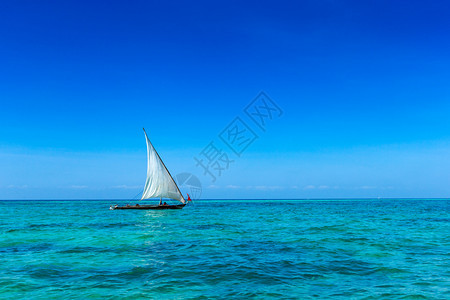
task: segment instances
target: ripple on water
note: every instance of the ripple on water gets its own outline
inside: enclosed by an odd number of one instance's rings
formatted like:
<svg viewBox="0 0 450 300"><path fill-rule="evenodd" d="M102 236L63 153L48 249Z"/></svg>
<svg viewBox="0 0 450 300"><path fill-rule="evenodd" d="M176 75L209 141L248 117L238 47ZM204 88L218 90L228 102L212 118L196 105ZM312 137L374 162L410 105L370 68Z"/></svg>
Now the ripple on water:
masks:
<svg viewBox="0 0 450 300"><path fill-rule="evenodd" d="M54 244L48 243L27 243L23 241L13 241L9 243L4 243L7 244L1 247L0 248L0 253L6 253L4 254L11 253L36 253L49 251L54 249Z"/></svg>
<svg viewBox="0 0 450 300"><path fill-rule="evenodd" d="M39 201L40 210L29 211L24 203L8 203L7 207L13 214L0 209L1 234L0 245L0 294L6 298L84 298L221 299L235 298L274 299L337 298L344 299L396 299L449 298L448 284L450 276L448 259L450 251L449 224L450 201L301 201L197 202L195 206L172 213L108 211L109 203L98 201L82 203Z"/></svg>

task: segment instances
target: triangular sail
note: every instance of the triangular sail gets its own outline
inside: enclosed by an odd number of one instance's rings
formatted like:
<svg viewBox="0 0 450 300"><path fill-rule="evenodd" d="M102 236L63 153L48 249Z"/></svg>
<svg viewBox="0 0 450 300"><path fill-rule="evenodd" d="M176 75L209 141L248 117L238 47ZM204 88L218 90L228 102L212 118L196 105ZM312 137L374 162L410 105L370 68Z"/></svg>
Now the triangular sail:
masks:
<svg viewBox="0 0 450 300"><path fill-rule="evenodd" d="M147 145L147 152L148 160L147 173L147 177L145 186L143 194L141 199L158 198L168 198L172 199L177 200L184 204L185 201L178 187L167 169L156 151L150 141L144 129Z"/></svg>

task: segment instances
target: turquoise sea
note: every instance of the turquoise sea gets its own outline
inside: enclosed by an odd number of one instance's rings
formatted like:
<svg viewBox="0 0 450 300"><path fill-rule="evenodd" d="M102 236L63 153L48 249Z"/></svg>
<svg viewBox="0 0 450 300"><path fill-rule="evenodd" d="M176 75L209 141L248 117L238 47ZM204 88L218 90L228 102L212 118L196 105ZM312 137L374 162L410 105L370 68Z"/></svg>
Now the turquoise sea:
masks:
<svg viewBox="0 0 450 300"><path fill-rule="evenodd" d="M307 299L311 298L348 299L450 299L450 200L415 200L387 199L382 200L202 200L181 210L165 211L109 211L109 205L119 201L0 201L0 299L6 299L230 299Z"/></svg>

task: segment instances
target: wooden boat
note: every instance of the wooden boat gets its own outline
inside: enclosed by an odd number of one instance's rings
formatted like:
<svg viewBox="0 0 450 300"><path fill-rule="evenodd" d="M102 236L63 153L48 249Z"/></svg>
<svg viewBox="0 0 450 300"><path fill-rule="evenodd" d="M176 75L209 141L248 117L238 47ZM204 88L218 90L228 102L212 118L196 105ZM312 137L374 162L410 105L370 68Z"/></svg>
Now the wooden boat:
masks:
<svg viewBox="0 0 450 300"><path fill-rule="evenodd" d="M186 201L170 173L157 152L150 141L144 129L147 146L147 178L141 200L148 199L159 199L159 205L139 205L141 204L120 206L118 205L110 206L110 210L123 209L153 209L157 210L168 209L181 209L186 205ZM165 202L163 204L163 198L172 199L180 202L180 204L170 205ZM191 201L189 195L188 196L188 201Z"/></svg>
<svg viewBox="0 0 450 300"><path fill-rule="evenodd" d="M112 206L111 209L153 209L157 210L168 209L181 209L187 204L168 205L141 205L138 204L134 205L129 205L121 206L115 205L117 206Z"/></svg>

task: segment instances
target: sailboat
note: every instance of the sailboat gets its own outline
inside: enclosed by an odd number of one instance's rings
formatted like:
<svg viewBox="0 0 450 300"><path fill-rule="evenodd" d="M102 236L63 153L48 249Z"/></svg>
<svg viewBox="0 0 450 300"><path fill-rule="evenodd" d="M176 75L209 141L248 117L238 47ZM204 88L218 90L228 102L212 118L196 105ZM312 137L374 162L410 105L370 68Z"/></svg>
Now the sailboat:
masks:
<svg viewBox="0 0 450 300"><path fill-rule="evenodd" d="M133 205L117 206L119 205L110 206L110 209L159 209L157 210L166 209L182 209L186 204L186 202L176 183L165 165L149 139L144 129L147 146L147 178L141 200L148 199L153 199L155 198L160 200L158 205ZM171 205L162 202L162 198L166 198L176 200L180 202L179 204ZM189 196L188 200L190 200Z"/></svg>

